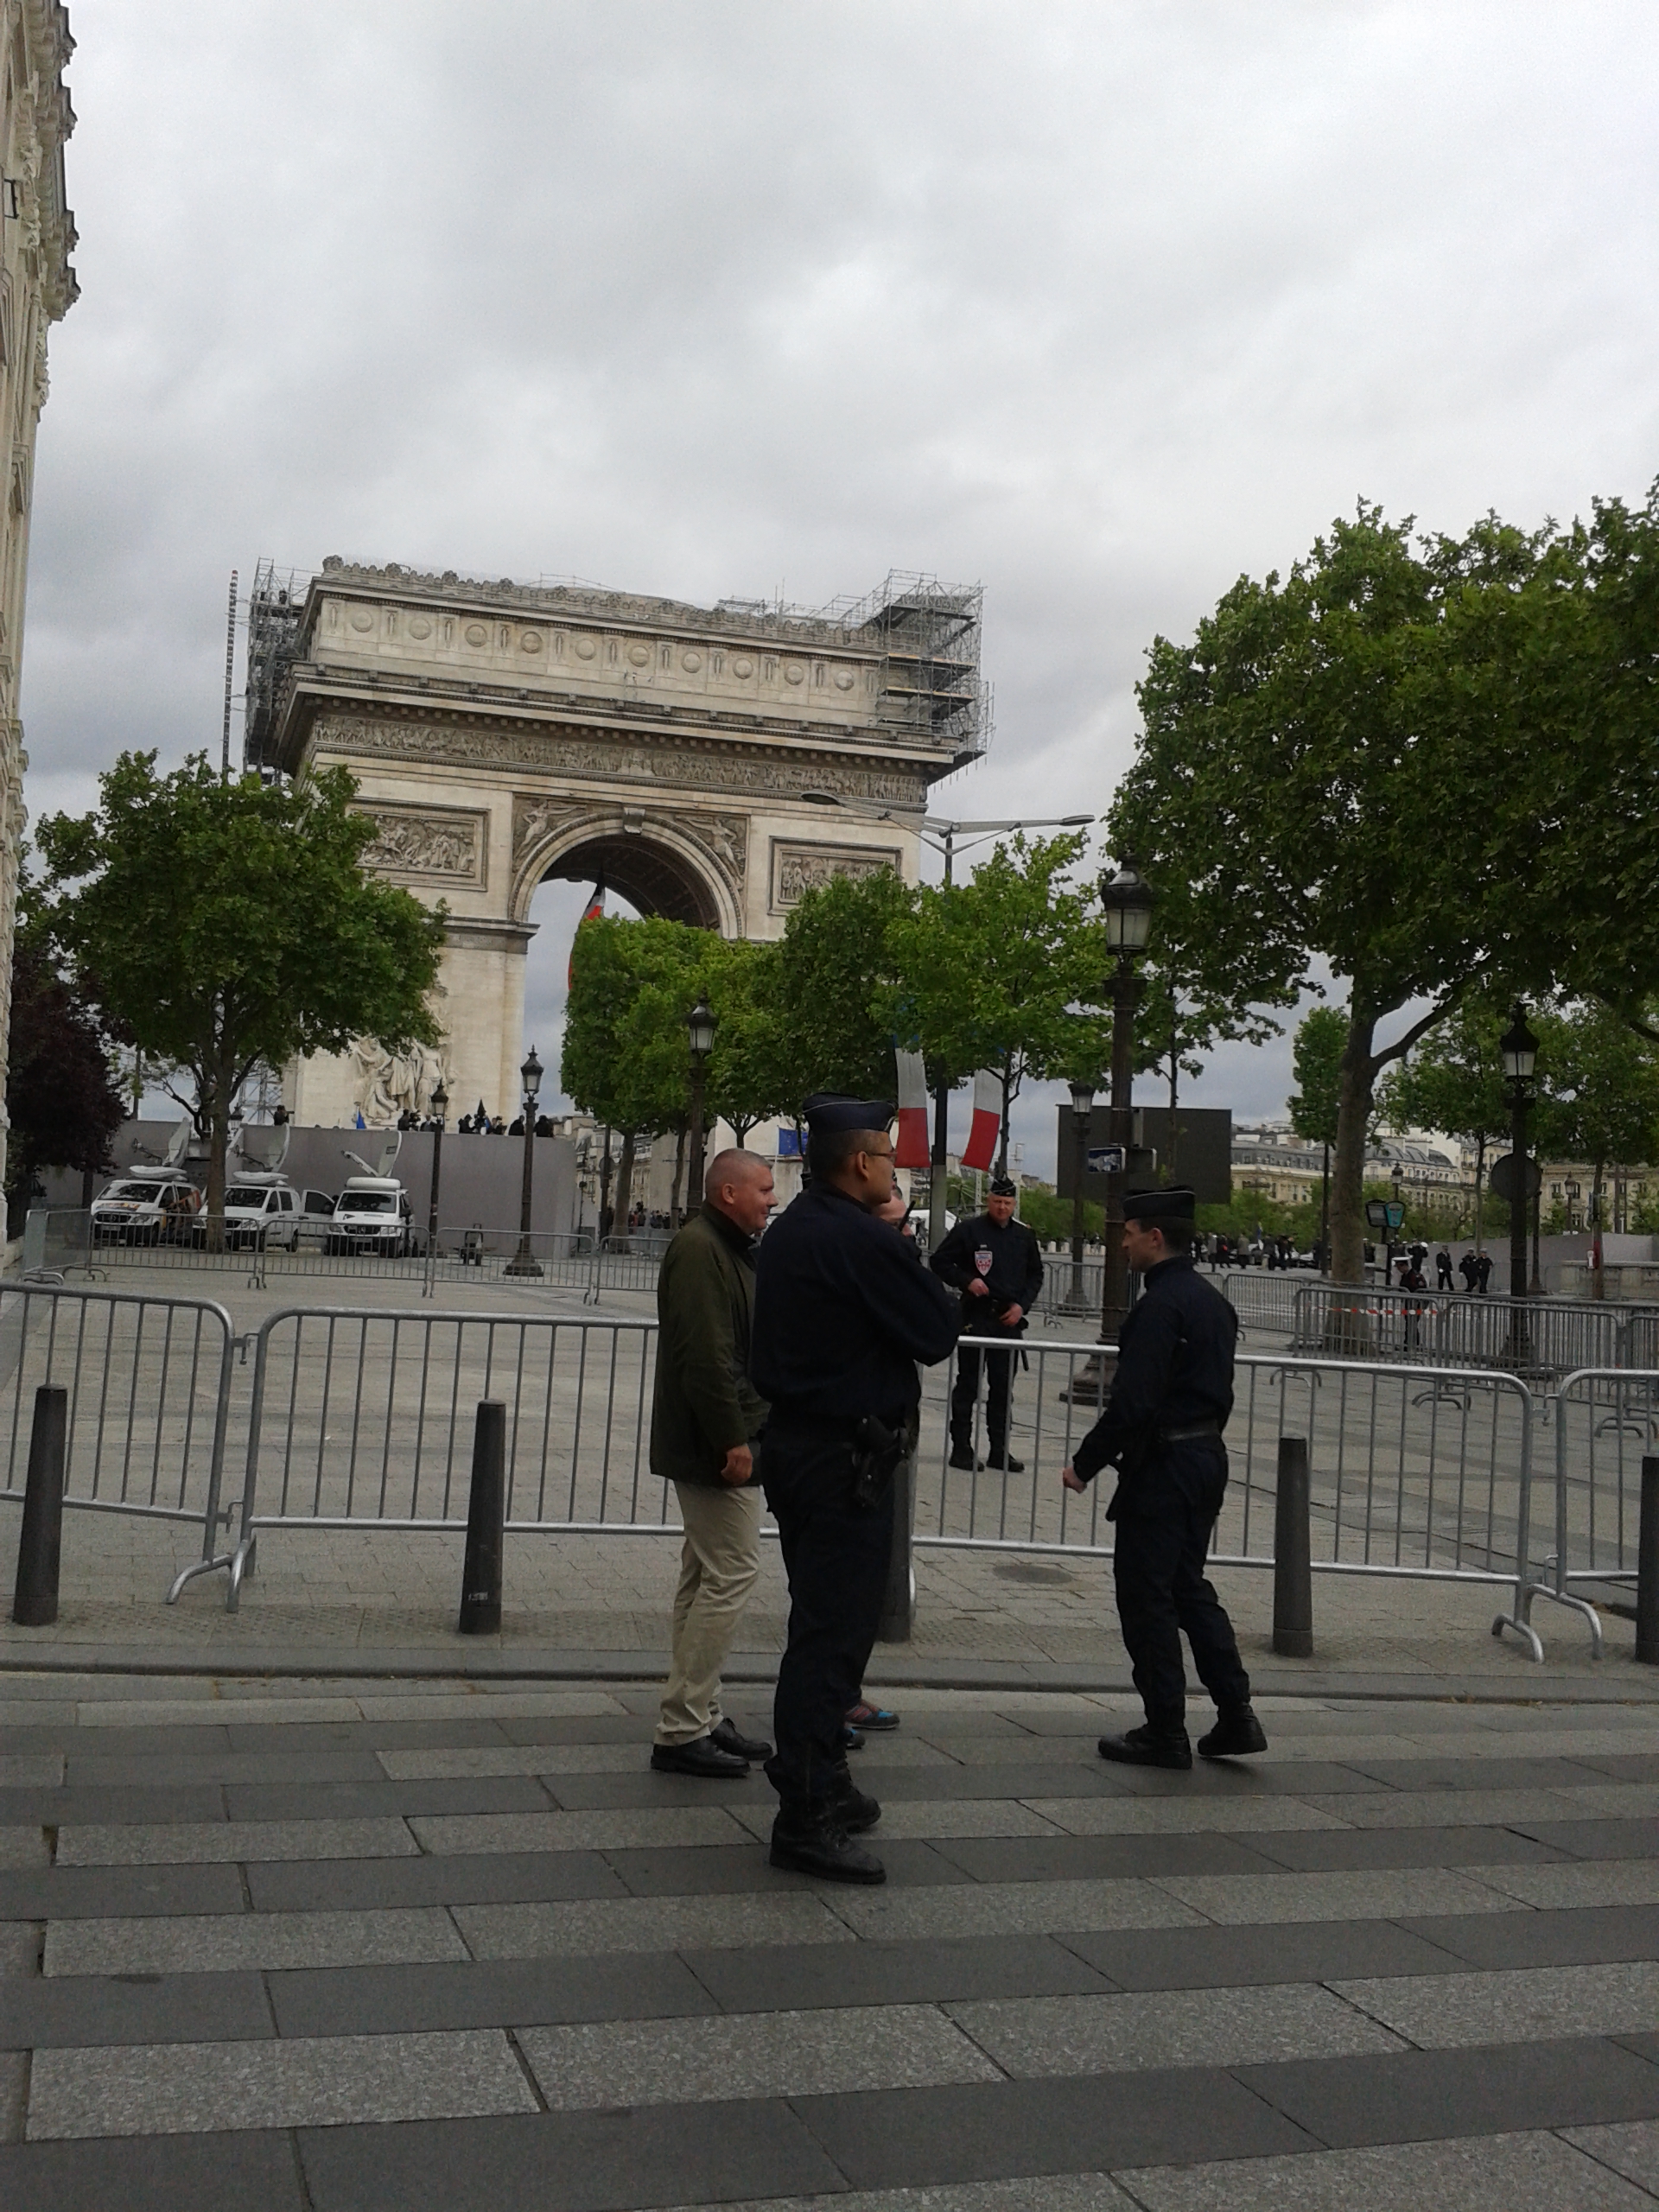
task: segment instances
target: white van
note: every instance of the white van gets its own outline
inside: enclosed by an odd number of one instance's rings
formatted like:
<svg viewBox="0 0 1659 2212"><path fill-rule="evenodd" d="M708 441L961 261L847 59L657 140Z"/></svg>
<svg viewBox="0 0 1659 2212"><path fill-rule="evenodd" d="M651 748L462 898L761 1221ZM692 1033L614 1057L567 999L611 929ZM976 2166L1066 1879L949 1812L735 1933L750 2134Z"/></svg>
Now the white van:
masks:
<svg viewBox="0 0 1659 2212"><path fill-rule="evenodd" d="M389 1256L403 1256L415 1248L410 1229L411 1207L403 1186L393 1178L365 1175L349 1179L336 1200L325 1244L326 1252L335 1255L370 1252Z"/></svg>
<svg viewBox="0 0 1659 2212"><path fill-rule="evenodd" d="M295 1249L298 1241L298 1217L301 1209L301 1196L286 1184L271 1180L243 1179L227 1187L225 1201L225 1242L228 1247L258 1244L267 1249ZM201 1235L201 1224L198 1225L198 1241Z"/></svg>
<svg viewBox="0 0 1659 2212"><path fill-rule="evenodd" d="M94 1201L91 1209L92 1242L142 1244L188 1243L201 1197L200 1191L186 1179L165 1172L133 1175L112 1180Z"/></svg>

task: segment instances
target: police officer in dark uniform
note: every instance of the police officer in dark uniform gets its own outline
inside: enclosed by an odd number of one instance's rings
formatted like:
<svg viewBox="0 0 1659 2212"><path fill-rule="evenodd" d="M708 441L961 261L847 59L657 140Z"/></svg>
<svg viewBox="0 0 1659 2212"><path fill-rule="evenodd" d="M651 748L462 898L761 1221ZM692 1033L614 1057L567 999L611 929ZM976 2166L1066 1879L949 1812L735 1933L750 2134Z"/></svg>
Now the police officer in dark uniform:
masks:
<svg viewBox="0 0 1659 2212"><path fill-rule="evenodd" d="M1232 1306L1198 1275L1191 1256L1196 1207L1192 1190L1171 1187L1125 1198L1124 1249L1131 1268L1142 1274L1144 1292L1122 1323L1116 1372L1105 1410L1062 1472L1066 1488L1080 1492L1107 1463L1117 1467L1118 1486L1108 1514L1116 1522L1114 1573L1121 1627L1147 1717L1144 1726L1099 1740L1100 1755L1113 1761L1177 1769L1191 1768L1180 1632L1186 1634L1198 1675L1218 1708L1218 1722L1197 1746L1205 1758L1236 1756L1267 1749L1232 1626L1203 1569L1229 1475L1223 1432L1232 1408L1236 1316Z"/></svg>
<svg viewBox="0 0 1659 2212"><path fill-rule="evenodd" d="M1014 1218L1016 1193L1013 1181L1000 1176L991 1183L986 1213L957 1223L931 1257L934 1272L961 1295L959 1327L962 1336L1018 1338L1027 1325L1027 1318L1042 1285L1044 1268L1036 1237L1026 1224ZM987 1431L990 1466L1020 1473L1024 1464L1008 1452L1010 1385L1014 1351L987 1351L965 1344L960 1351L950 1404L950 1467L975 1469L974 1425L982 1359L987 1373Z"/></svg>
<svg viewBox="0 0 1659 2212"><path fill-rule="evenodd" d="M775 1751L766 1769L781 1802L771 1838L770 1863L832 1879L876 1884L886 1878L880 1862L849 1839L880 1820L880 1805L854 1788L844 1754L844 1714L858 1698L879 1621L892 1547L892 1480L913 1445L920 1389L917 1365L946 1358L957 1334L953 1300L923 1267L912 1245L876 1217L893 1190L890 1104L818 1095L805 1103L810 1183L772 1224L759 1248L750 1375L771 1409L759 1457L761 1482L779 1529L791 1605L774 1703Z"/></svg>

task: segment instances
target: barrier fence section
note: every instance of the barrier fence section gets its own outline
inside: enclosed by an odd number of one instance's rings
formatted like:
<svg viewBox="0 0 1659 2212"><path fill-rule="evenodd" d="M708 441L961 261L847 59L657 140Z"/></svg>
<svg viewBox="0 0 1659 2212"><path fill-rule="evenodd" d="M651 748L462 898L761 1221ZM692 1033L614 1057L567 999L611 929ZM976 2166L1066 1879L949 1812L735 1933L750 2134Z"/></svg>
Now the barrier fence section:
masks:
<svg viewBox="0 0 1659 2212"><path fill-rule="evenodd" d="M1548 1402L1554 1431L1554 1507L1553 1547L1538 1577L1529 1580L1521 1595L1524 1607L1536 1596L1549 1597L1585 1614L1595 1656L1604 1649L1600 1618L1594 1604L1573 1592L1573 1585L1634 1585L1637 1573L1642 1462L1659 1435L1659 1362L1641 1371L1625 1368L1586 1368L1564 1376Z"/></svg>
<svg viewBox="0 0 1659 2212"><path fill-rule="evenodd" d="M506 1403L506 1525L511 1531L674 1530L668 1484L649 1473L647 1450L657 1324L518 1315L290 1308L269 1317L256 1337L246 1461L237 1545L228 1560L227 1610L236 1610L261 1529L285 1524L341 1529L362 1525L424 1532L465 1529L474 1409L481 1399Z"/></svg>
<svg viewBox="0 0 1659 2212"><path fill-rule="evenodd" d="M220 1496L232 1381L233 1330L227 1311L212 1301L10 1282L0 1286L0 1436L4 1437L5 1470L0 1497L22 1501L35 1392L42 1385L62 1385L67 1393L64 1503L67 1508L201 1523L203 1570L213 1559L213 1543L222 1519Z"/></svg>
<svg viewBox="0 0 1659 2212"><path fill-rule="evenodd" d="M1252 1268L1222 1270L1209 1278L1234 1306L1245 1330L1273 1331L1288 1337L1295 1327L1300 1283L1292 1271Z"/></svg>
<svg viewBox="0 0 1659 2212"><path fill-rule="evenodd" d="M1225 1434L1231 1475L1211 1557L1217 1565L1271 1566L1279 1440L1287 1434L1306 1438L1312 1472L1313 1565L1324 1571L1514 1586L1515 1604L1493 1626L1515 1628L1539 1659L1543 1649L1522 1608L1531 1537L1534 1402L1523 1382L1510 1375L1447 1369L1427 1372L1388 1363L1248 1352L1238 1357L1236 1406ZM918 1546L1104 1556L1111 1550L1105 1510L1114 1486L1109 1470L1081 1497L1063 1489L1058 1475L1099 1414L1092 1344L1028 1342L1011 1355L1004 1341L963 1339L987 1357L1013 1358L1007 1465L994 1465L982 1385L973 1417L972 1470L952 1467L946 1405L956 1374L925 1387L915 1541Z"/></svg>
<svg viewBox="0 0 1659 2212"><path fill-rule="evenodd" d="M1659 1309L1604 1301L1578 1302L1345 1287L1323 1283L1302 1287L1297 1293L1294 1349L1316 1353L1344 1347L1360 1356L1434 1365L1462 1365L1536 1373L1564 1373L1583 1369L1651 1364L1659 1344Z"/></svg>

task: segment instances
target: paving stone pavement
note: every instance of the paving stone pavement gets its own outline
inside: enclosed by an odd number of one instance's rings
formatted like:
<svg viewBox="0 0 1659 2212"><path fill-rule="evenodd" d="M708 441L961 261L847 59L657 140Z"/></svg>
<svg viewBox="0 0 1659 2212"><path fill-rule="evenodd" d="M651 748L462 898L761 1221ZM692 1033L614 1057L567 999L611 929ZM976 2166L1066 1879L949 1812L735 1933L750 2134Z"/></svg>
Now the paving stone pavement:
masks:
<svg viewBox="0 0 1659 2212"><path fill-rule="evenodd" d="M753 2212L1426 2212L1513 2202L1566 2212L1629 2212L1659 2202L1659 1713L1645 1700L1263 1695L1268 1755L1178 1774L1108 1768L1093 1741L1127 1713L1110 1693L907 1688L901 1728L860 1754L859 1780L881 1799L885 1889L850 1891L768 1869L765 1780L714 1785L648 1771L652 1685L18 1671L0 1682L0 2203L68 2212L238 2206L242 2212L682 2212L715 2203Z"/></svg>

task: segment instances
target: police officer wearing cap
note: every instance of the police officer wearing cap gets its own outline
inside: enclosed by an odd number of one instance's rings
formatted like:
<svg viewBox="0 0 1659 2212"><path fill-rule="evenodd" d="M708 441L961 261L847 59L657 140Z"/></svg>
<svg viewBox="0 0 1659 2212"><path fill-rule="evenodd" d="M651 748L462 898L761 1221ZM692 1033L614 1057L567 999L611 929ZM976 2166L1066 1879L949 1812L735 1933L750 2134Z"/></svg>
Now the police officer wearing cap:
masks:
<svg viewBox="0 0 1659 2212"><path fill-rule="evenodd" d="M957 1223L931 1256L931 1265L939 1278L960 1294L959 1329L963 1337L1017 1339L1027 1325L1027 1317L1040 1289L1044 1271L1036 1237L1027 1225L1014 1218L1016 1194L1012 1180L999 1176L991 1183L986 1213ZM974 1427L982 1361L987 1374L987 1434L991 1467L1021 1473L1024 1464L1008 1452L1010 1385L1014 1351L985 1351L969 1344L960 1349L950 1404L951 1467L975 1469Z"/></svg>
<svg viewBox="0 0 1659 2212"><path fill-rule="evenodd" d="M1065 1488L1080 1493L1104 1465L1116 1466L1119 1483L1108 1515L1116 1523L1114 1575L1120 1623L1147 1719L1142 1727L1099 1739L1099 1754L1117 1763L1190 1769L1192 1754L1185 1724L1185 1685L1179 1637L1185 1630L1199 1677L1217 1707L1218 1722L1197 1746L1205 1758L1236 1756L1267 1749L1232 1626L1203 1570L1229 1475L1223 1432L1232 1408L1236 1317L1231 1306L1197 1274L1192 1257L1196 1203L1192 1190L1174 1187L1127 1197L1122 1243L1130 1268L1143 1275L1142 1294L1121 1325L1116 1372L1105 1410L1062 1472Z"/></svg>
<svg viewBox="0 0 1659 2212"><path fill-rule="evenodd" d="M775 1751L765 1767L780 1801L769 1847L771 1864L832 1879L873 1884L886 1879L881 1862L850 1839L880 1820L880 1805L853 1786L843 1747L844 1714L858 1697L880 1614L892 1545L892 1480L914 1441L920 1386L917 1366L946 1358L956 1339L955 1302L923 1266L912 1245L876 1217L893 1191L890 1104L819 1095L804 1103L810 1183L775 1221L759 1247L751 1364L753 1383L772 1408L759 1453L761 1482L779 1529L791 1605L774 1703Z"/></svg>

